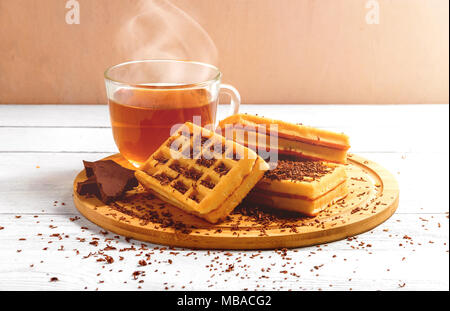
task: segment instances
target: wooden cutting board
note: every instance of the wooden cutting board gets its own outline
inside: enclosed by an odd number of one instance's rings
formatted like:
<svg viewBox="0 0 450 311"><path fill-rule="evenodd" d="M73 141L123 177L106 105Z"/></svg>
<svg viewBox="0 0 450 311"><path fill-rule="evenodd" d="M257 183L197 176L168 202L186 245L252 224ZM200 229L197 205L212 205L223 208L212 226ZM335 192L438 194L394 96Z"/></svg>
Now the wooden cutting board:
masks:
<svg viewBox="0 0 450 311"><path fill-rule="evenodd" d="M73 184L74 202L79 211L89 220L103 228L121 235L143 241L175 247L185 247L199 249L270 249L299 247L336 241L365 232L379 225L391 216L397 208L399 199L399 186L392 174L378 164L355 155L349 155L346 168L349 179L349 195L328 208L315 217L305 217L279 211L274 212L257 206L251 206L244 202L226 222L213 225L167 204L147 193L141 188L128 192L125 199L106 206L95 197L80 196L76 191L77 183L86 179L84 170L77 175ZM105 159L111 159L126 167L132 168L126 160L118 154Z"/></svg>

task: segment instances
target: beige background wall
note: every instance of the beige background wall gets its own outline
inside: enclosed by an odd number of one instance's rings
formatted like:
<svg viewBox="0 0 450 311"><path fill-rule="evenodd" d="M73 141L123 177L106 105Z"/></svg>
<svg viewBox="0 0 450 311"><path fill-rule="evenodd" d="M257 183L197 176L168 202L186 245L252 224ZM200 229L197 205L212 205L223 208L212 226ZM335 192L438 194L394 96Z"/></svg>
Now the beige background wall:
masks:
<svg viewBox="0 0 450 311"><path fill-rule="evenodd" d="M380 24L368 25L365 20L367 0L172 0L171 2L195 19L207 31L217 47L219 65L224 73L225 81L238 87L245 103L341 103L359 104L448 103L449 49L449 2L445 0L380 0ZM115 0L79 0L81 12L81 25L69 25L65 23L66 0L0 0L0 103L105 103L102 73L107 66L132 58L132 52L117 48L117 35L131 17L139 12L137 1ZM139 40L128 38L130 47L134 49Z"/></svg>

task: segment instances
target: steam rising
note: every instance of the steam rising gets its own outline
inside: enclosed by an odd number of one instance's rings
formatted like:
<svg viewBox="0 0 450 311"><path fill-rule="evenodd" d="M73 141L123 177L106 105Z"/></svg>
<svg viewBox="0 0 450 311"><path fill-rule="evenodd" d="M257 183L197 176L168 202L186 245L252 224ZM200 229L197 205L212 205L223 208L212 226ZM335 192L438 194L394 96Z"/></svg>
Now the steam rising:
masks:
<svg viewBox="0 0 450 311"><path fill-rule="evenodd" d="M131 10L135 15L129 18L119 32L117 40L117 46L122 55L128 60L145 59L167 59L190 60L199 61L217 65L217 61L218 55L216 46L205 30L191 17L168 1L164 0L145 0L136 2L136 10Z"/></svg>

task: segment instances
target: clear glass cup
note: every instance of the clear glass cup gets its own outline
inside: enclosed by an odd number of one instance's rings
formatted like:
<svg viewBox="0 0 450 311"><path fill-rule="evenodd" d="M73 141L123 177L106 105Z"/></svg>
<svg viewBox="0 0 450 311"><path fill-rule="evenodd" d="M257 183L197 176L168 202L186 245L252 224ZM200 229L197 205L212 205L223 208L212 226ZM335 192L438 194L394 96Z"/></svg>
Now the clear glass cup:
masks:
<svg viewBox="0 0 450 311"><path fill-rule="evenodd" d="M116 65L106 70L104 74L114 140L122 156L136 166L140 165L169 137L172 126L196 119L203 126L210 125L215 126L218 101L220 92L225 92L231 96L231 115L239 112L240 96L237 90L230 85L221 84L222 73L215 66L200 62L173 60L139 60Z"/></svg>

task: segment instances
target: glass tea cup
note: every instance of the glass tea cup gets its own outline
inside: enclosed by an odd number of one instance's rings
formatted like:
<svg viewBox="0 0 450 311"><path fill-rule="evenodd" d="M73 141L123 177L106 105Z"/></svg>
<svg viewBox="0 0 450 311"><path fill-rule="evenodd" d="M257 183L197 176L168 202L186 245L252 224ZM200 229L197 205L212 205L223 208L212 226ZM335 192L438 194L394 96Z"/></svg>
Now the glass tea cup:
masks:
<svg viewBox="0 0 450 311"><path fill-rule="evenodd" d="M138 168L169 137L172 126L195 120L200 120L202 126L216 125L216 115L219 95L221 91L230 95L231 99L231 114L239 113L240 95L234 87L221 83L222 74L215 66L201 62L174 60L141 60L119 64L111 67L105 71L105 81L113 134L115 142L122 156Z"/></svg>

